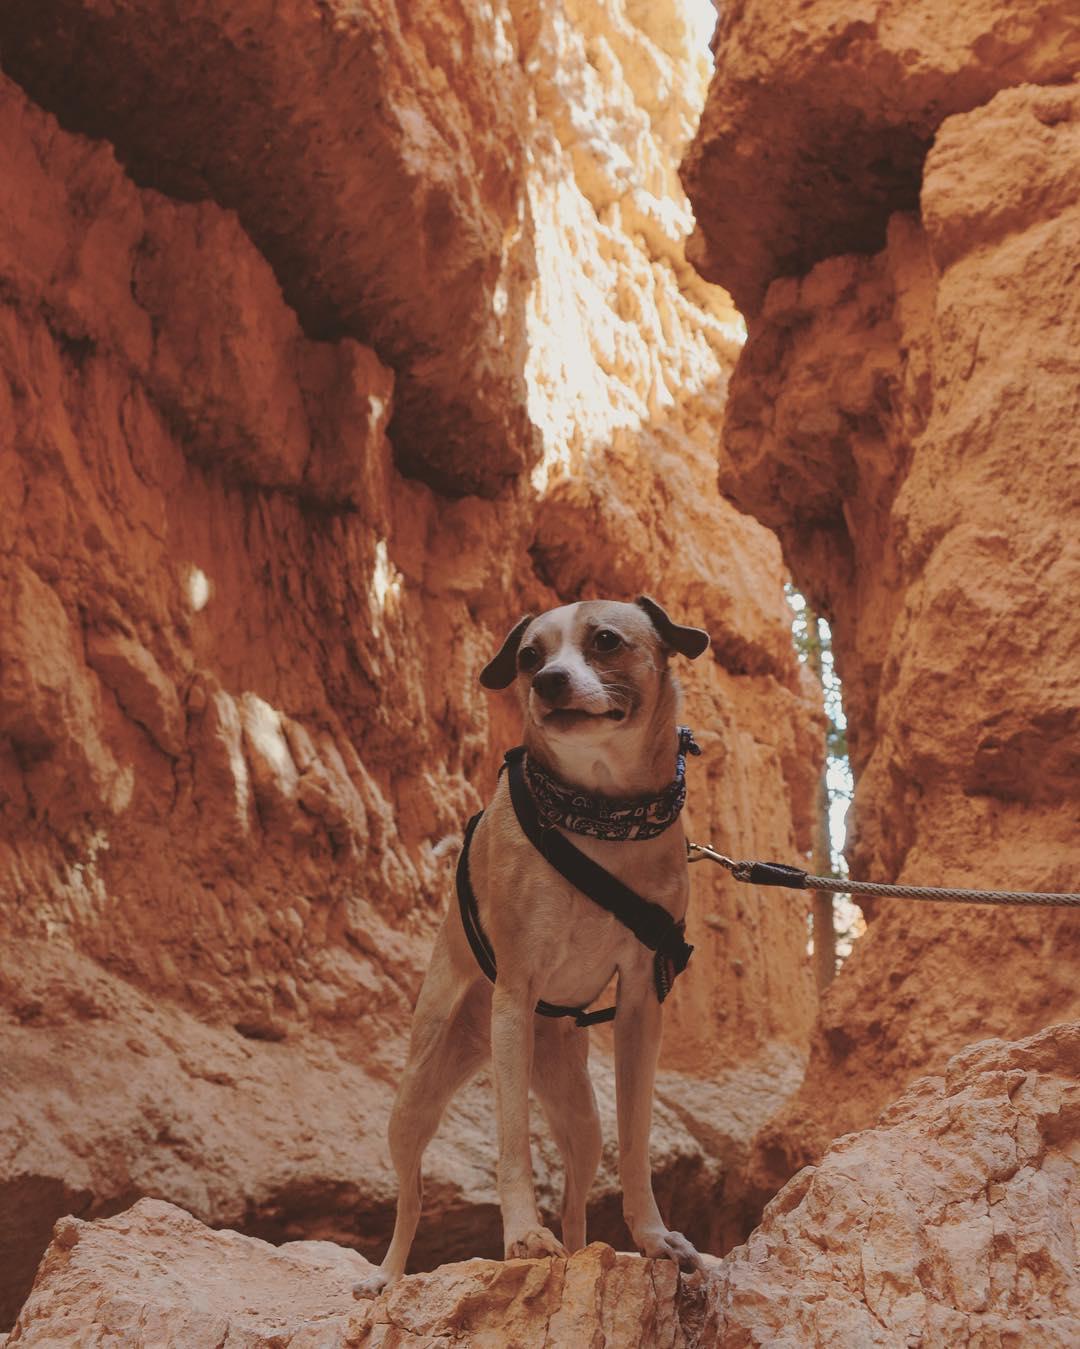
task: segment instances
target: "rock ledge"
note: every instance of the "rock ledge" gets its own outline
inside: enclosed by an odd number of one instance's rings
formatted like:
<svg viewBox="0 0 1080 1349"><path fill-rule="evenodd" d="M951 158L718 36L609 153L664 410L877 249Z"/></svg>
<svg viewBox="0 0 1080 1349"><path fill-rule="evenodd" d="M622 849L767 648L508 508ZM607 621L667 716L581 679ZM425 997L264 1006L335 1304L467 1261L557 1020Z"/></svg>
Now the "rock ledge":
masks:
<svg viewBox="0 0 1080 1349"><path fill-rule="evenodd" d="M1017 1044L993 1039L970 1046L949 1061L944 1077L923 1078L881 1116L875 1128L837 1140L819 1167L807 1167L780 1192L746 1245L681 1283L673 1265L623 1254L597 1242L567 1259L548 1261L471 1260L407 1278L374 1302L354 1303L350 1286L371 1266L360 1255L327 1242L305 1241L277 1247L230 1231L213 1231L172 1205L146 1198L118 1217L92 1224L62 1218L8 1345L57 1349L111 1345L180 1349L342 1349L346 1346L606 1346L881 1345L951 1346L962 1343L1070 1346L1080 1319L1080 1184L1080 1023L1058 1025Z"/></svg>

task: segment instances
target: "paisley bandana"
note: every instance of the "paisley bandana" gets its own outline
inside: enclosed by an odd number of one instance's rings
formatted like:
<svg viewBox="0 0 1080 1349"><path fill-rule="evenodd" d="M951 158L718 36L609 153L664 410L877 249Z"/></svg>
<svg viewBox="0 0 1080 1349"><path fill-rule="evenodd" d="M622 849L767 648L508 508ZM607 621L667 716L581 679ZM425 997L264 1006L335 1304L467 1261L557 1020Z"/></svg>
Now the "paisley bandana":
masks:
<svg viewBox="0 0 1080 1349"><path fill-rule="evenodd" d="M701 750L694 740L690 728L681 726L679 730L675 779L656 796L624 799L590 795L560 782L552 777L526 756L524 763L527 782L542 822L578 834L611 841L637 841L657 837L678 819L686 798L686 754L701 755Z"/></svg>

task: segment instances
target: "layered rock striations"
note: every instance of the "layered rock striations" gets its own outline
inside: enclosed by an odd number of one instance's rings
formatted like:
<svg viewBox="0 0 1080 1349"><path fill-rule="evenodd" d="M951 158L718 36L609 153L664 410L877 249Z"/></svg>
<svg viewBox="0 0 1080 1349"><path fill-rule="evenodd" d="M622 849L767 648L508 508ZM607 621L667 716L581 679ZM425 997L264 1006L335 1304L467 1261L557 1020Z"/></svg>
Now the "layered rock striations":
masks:
<svg viewBox="0 0 1080 1349"><path fill-rule="evenodd" d="M707 1258L705 1274L681 1279L670 1262L644 1260L597 1243L564 1260L469 1261L406 1278L374 1301L354 1302L348 1289L368 1266L359 1254L325 1242L303 1241L276 1248L234 1232L212 1232L174 1206L147 1199L117 1217L92 1224L62 1218L9 1344L55 1348L111 1341L133 1346L358 1346L390 1344L525 1346L729 1346L765 1344L890 1346L915 1342L933 1349L969 1342L1070 1346L1080 1314L1076 1213L1080 1025L1073 1022L1019 1043L982 1041L949 1062L943 1077L923 1078L885 1112L875 1128L837 1142L818 1167L808 1167L780 1191L751 1239L722 1260Z"/></svg>
<svg viewBox="0 0 1080 1349"><path fill-rule="evenodd" d="M771 221L792 218L792 199L764 172L748 213L765 221L756 287L771 282L731 385L721 456L721 486L737 503L777 529L797 582L831 621L856 780L850 872L866 879L1004 889L1076 891L1080 812L1080 630L1073 601L1078 579L1080 316L1075 268L1080 228L1080 89L1066 79L1075 64L1076 18L1052 7L1022 16L968 5L939 24L905 10L902 61L893 39L902 17L882 5L857 38L866 69L903 67L889 84L836 79L835 50L811 41L800 58L816 75L817 99L842 129L853 99L870 105L878 122L915 107L929 150L915 162L914 191L899 214L857 175L832 193L828 212L859 235L834 229L820 213L798 214L808 242L797 257L769 244ZM752 1170L762 1200L838 1134L861 1127L913 1077L938 1070L946 1055L982 1035L1018 1036L1078 1013L1080 928L1074 910L923 906L880 902L867 934L824 1001L803 1089L758 1139ZM741 156L715 130L742 114L741 96L716 82L688 177L702 231L729 242L710 273L735 285L745 255L725 232L728 195L713 197L702 166L713 156L724 173L740 173ZM840 175L861 164L859 136L815 138L812 121L796 130L758 125L755 135L778 141L778 157L820 155L824 172ZM733 11L717 58L723 68L752 38ZM800 21L829 28L826 5L802 8ZM925 92L941 86L970 111ZM904 165L889 153L882 173ZM869 245L866 254L823 255ZM858 233L868 210L875 230Z"/></svg>
<svg viewBox="0 0 1080 1349"><path fill-rule="evenodd" d="M0 16L0 659L0 1326L15 1319L55 1219L63 1217L11 1342L156 1341L319 1344L447 1341L726 1343L1069 1342L1077 1319L1075 1025L1080 961L1072 913L882 906L823 1005L798 1095L813 1007L800 901L695 874L692 965L669 1004L654 1142L658 1197L672 1222L715 1251L793 1174L749 1242L681 1288L672 1269L593 1246L567 1262L472 1263L408 1280L373 1305L353 1305L347 1288L386 1239L395 1191L381 1137L426 953L449 896L453 834L483 799L518 725L512 699L482 696L474 675L520 611L645 588L714 635L713 655L685 671L686 714L707 752L693 767L689 831L734 853L795 859L809 844L821 729L790 647L780 544L798 582L832 622L858 780L851 870L875 879L1075 890L1078 742L1076 585L1078 128L1077 31L1071 11L871 6L859 15L730 7L717 34L718 78L684 173L701 223L695 259L752 317L746 350L735 310L686 263L690 211L672 167L689 144L707 73L701 32L675 8L618 3L234 7L50 0ZM430 1154L418 1267L499 1251L490 1095L482 1082L456 1101ZM600 1032L594 1066L608 1141L589 1232L620 1244L609 1043ZM554 1150L536 1136L542 1208L557 1209Z"/></svg>
<svg viewBox="0 0 1080 1349"><path fill-rule="evenodd" d="M690 215L670 166L689 136L705 73L691 30L629 6L600 19L588 6L462 10L286 4L245 12L194 3L167 26L152 6L6 6L0 25L0 429L0 954L0 1324L11 1323L57 1216L115 1214L146 1194L265 1238L329 1237L380 1255L395 1198L382 1133L425 956L450 894L452 851L435 847L480 805L519 726L512 699L483 696L475 675L518 613L592 595L652 591L684 619L711 627L715 655L685 673L686 713L707 752L693 767L691 830L747 852L791 855L808 842L819 729L789 644L778 543L716 492L711 443L739 333L726 297L694 276L681 253ZM713 1247L737 1235L737 1177L753 1134L797 1083L813 1008L801 905L794 897L735 895L723 878L697 876L691 925L698 953L672 1001L655 1130L658 1191L673 1220ZM419 1264L499 1251L490 1096L481 1083L455 1104L431 1153ZM595 1233L623 1242L612 1156L612 1071L601 1037L596 1072L609 1145L594 1208ZM537 1138L543 1204L556 1208L553 1149Z"/></svg>

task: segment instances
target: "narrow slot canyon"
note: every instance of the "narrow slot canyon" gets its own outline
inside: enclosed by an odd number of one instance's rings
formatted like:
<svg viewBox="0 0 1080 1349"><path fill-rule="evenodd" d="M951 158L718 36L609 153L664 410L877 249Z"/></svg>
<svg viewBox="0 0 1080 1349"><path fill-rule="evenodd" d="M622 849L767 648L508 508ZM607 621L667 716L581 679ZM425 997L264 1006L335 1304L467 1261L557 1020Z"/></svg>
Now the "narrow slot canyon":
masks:
<svg viewBox="0 0 1080 1349"><path fill-rule="evenodd" d="M385 1134L417 993L454 886L455 839L488 798L522 723L512 694L484 691L477 678L518 616L585 599L650 596L713 639L707 656L675 667L701 755L688 765L687 836L733 856L813 866L819 842L827 725L820 678L792 638L792 588L826 624L855 788L844 855L851 877L903 884L1050 892L1080 889L1080 277L1080 24L1072 6L874 2L854 17L824 1L712 5L709 0L491 0L484 3L12 0L0 15L0 1346L723 1345L1073 1344L1080 1319L1080 917L1075 909L862 901L858 939L826 989L815 982L805 892L740 884L708 862L690 867L693 958L666 1005L650 1150L663 1217L706 1253L702 1275L636 1256L621 1213L612 1028L588 1031L604 1141L583 1250L566 1259L505 1261L495 1176L496 1124L487 1072L454 1099L424 1160L424 1210L406 1278L371 1303L349 1291L389 1242L397 1187ZM559 1225L560 1157L534 1107L532 1154L542 1216Z"/></svg>

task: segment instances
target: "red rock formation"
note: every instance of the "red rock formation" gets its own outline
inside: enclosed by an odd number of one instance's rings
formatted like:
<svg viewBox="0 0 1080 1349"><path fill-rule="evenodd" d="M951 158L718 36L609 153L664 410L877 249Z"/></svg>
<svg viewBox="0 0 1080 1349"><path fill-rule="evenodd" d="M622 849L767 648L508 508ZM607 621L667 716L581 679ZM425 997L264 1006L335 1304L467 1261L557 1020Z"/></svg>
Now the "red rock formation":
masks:
<svg viewBox="0 0 1080 1349"><path fill-rule="evenodd" d="M568 1260L471 1261L407 1278L373 1302L353 1303L348 1288L368 1265L360 1255L325 1242L297 1242L277 1248L233 1232L212 1232L173 1206L147 1199L120 1216L93 1224L61 1219L9 1345L58 1349L106 1332L132 1349L156 1345L363 1346L388 1343L558 1346L579 1345L718 1346L918 1343L932 1349L973 1342L1071 1346L1080 1312L1075 1148L1080 1132L1080 1024L1058 1026L1019 1044L982 1041L948 1063L944 1078L924 1078L885 1112L875 1129L838 1141L819 1167L806 1168L776 1197L750 1241L723 1260L708 1260L706 1275L680 1281L672 1263L643 1260L594 1243Z"/></svg>
<svg viewBox="0 0 1080 1349"><path fill-rule="evenodd" d="M918 102L918 122L935 140L922 168L918 213L891 216L885 249L871 257L829 257L800 278L773 281L732 382L721 462L721 483L738 503L778 530L796 579L832 621L857 783L850 871L867 879L1034 890L1077 890L1080 739L1077 508L1080 317L1074 273L1080 214L1080 93L1076 86L994 88L1020 79L1051 80L1078 38L1075 20L1052 7L1028 18L968 5L935 26L894 13L835 51L812 41L803 52L804 78L839 132L816 142L817 122L801 123L795 140L760 122L757 134L779 141L778 159L820 153L823 172L855 173L851 190L834 191L826 212L804 214L766 170L747 216L763 224L761 250L729 254L721 272L732 286L748 259L754 293L771 277L842 247L873 241L859 221L868 210L882 230L890 204L863 181L860 137L847 140L851 102L872 102L879 123ZM878 904L867 935L824 1001L803 1089L758 1138L752 1176L761 1200L839 1134L862 1126L914 1076L939 1069L947 1054L988 1032L1013 1037L1080 1013L1080 926L1073 912L915 906ZM714 129L746 114L740 95L716 83L691 178L708 155L735 174L744 160ZM834 53L884 69L902 30L913 44L895 81L839 79ZM710 198L699 176L694 195L703 230L723 229L731 197ZM808 243L789 254L773 244L773 225L798 215ZM751 38L734 16L721 50L721 67ZM940 120L955 104L925 93L946 83L971 111ZM832 23L823 4L799 11L810 25Z"/></svg>
<svg viewBox="0 0 1080 1349"><path fill-rule="evenodd" d="M789 645L777 540L717 493L713 464L739 328L729 302L685 263L689 211L672 168L692 133L702 66L687 25L660 7L553 4L218 7L49 0L0 12L0 292L0 492L0 637L0 1325L15 1316L57 1215L108 1216L149 1194L251 1235L212 1234L156 1202L96 1225L63 1224L12 1342L57 1343L56 1310L130 1332L327 1343L408 1333L536 1336L538 1314L562 1343L643 1333L670 1344L920 1336L927 1345L1034 1332L1057 1345L1077 1316L1068 1159L1076 1140L1073 1031L969 1051L783 1192L750 1244L677 1298L672 1271L594 1247L569 1262L472 1265L407 1282L374 1306L325 1315L363 1257L324 1246L272 1253L253 1238L329 1237L377 1255L394 1198L381 1135L412 1001L449 881L435 844L478 805L517 726L511 700L483 697L474 674L518 612L580 597L650 590L715 636L715 658L687 672L687 712L708 752L694 773L690 828L735 852L793 857L808 844L819 732ZM836 18L820 1L791 16L733 6L720 36L720 78L690 170L711 268L758 318L731 390L722 458L722 488L777 531L800 581L832 618L860 780L852 867L879 877L1075 889L1077 741L1075 579L1077 113L1071 10L1008 16L981 0L942 17L923 7ZM828 996L803 1090L786 1112L812 1011L802 903L697 874L692 922L697 955L670 1006L654 1148L659 1196L671 1219L708 1247L730 1243L756 1198L972 1038L1026 1033L1077 1012L1077 928L1070 916L886 909ZM431 1154L420 1263L498 1251L490 1106L482 1085L456 1103ZM622 1240L610 1147L593 1204L593 1233ZM102 1275L128 1261L146 1271L145 1299ZM555 1209L551 1146L537 1138L541 1201ZM609 1118L612 1069L600 1034L595 1076ZM218 1290L195 1306L186 1289L206 1280Z"/></svg>
<svg viewBox="0 0 1080 1349"><path fill-rule="evenodd" d="M793 5L748 0L722 8L715 43L716 69L699 133L681 170L700 222L691 252L703 275L728 287L743 313L757 316L769 284L777 276L801 275L827 256L880 249L889 215L916 207L923 160L943 119L986 103L1000 89L1025 82L1049 85L1072 79L1080 61L1080 25L1068 0L1028 7L1009 6L997 0L969 0L945 8L933 0L875 0L857 8L827 0Z"/></svg>
<svg viewBox="0 0 1080 1349"><path fill-rule="evenodd" d="M138 0L102 7L73 0L5 5L0 25L4 69L69 128L110 141L136 181L185 200L210 200L236 212L310 336L327 340L350 334L375 347L397 373L395 450L407 472L455 492L493 492L535 461L540 443L524 412L524 303L532 266L522 203L526 85L517 63L514 33L505 7L419 5L323 3L225 9L211 0L189 0L178 13Z"/></svg>
<svg viewBox="0 0 1080 1349"><path fill-rule="evenodd" d="M628 20L608 46L574 14L476 13L277 4L272 21L193 4L167 26L152 6L6 6L0 20L2 61L68 128L5 78L0 90L0 481L0 632L0 1325L13 1318L56 1216L113 1214L144 1193L176 1201L204 1220L274 1238L327 1235L377 1253L395 1196L382 1135L413 998L450 880L433 847L479 805L518 726L511 700L483 696L475 674L519 612L597 593L651 592L716 635L716 657L687 674L687 712L708 752L692 769L692 826L722 844L788 855L807 842L817 731L789 644L777 541L719 497L713 476L713 428L735 349L731 306L687 269L681 248L689 217L671 168L689 133L700 59L673 29L664 47ZM812 1008L802 905L795 897L735 895L722 877L695 880L694 961L672 1002L655 1137L658 1189L673 1218L707 1245L731 1239L737 1194L715 1201L740 1168L752 1135L796 1084ZM489 1100L482 1085L457 1103L431 1153L420 1263L498 1251ZM595 1232L623 1241L610 1150L594 1204ZM576 80L607 110L595 136L570 116ZM538 1140L541 1197L554 1208L551 1147ZM597 1054L602 1108L610 1114L611 1063ZM583 278L580 307L567 317L568 278ZM557 336L567 321L577 344L569 362Z"/></svg>

